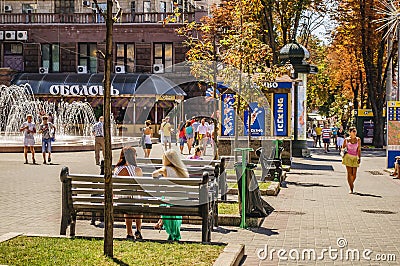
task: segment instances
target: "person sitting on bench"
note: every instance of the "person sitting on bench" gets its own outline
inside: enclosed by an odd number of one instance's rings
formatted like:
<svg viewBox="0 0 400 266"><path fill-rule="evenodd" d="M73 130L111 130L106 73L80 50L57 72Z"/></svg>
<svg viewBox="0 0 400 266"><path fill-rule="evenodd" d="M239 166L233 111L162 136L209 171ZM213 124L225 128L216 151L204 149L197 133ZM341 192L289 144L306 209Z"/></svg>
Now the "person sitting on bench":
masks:
<svg viewBox="0 0 400 266"><path fill-rule="evenodd" d="M160 176L167 177L184 177L182 178L190 177L186 167L182 161L177 151L175 150L167 150L163 156L163 167L160 169L153 172L152 176L156 178ZM154 228L160 230L164 228L169 235L168 240L179 241L181 238L180 231L180 227L182 223L182 216L170 216L162 215L161 218L155 226Z"/></svg>
<svg viewBox="0 0 400 266"><path fill-rule="evenodd" d="M141 168L137 167L136 158L137 154L135 148L131 147L124 147L121 151L119 160L114 170L114 174L120 176L143 176ZM131 215L124 214L127 233L127 239L142 239L141 229L142 219L135 219L136 225L136 230L134 236L132 230L132 226L133 218L126 218ZM123 197L122 195L118 197Z"/></svg>

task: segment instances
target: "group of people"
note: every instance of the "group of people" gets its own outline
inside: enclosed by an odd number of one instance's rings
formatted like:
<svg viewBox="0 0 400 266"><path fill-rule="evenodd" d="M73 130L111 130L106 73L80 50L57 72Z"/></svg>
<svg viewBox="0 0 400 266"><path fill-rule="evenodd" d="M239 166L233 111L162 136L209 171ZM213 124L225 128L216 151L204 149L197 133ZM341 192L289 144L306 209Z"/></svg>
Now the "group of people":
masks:
<svg viewBox="0 0 400 266"><path fill-rule="evenodd" d="M204 154L206 153L207 145L209 140L213 148L213 139L214 125L213 121L207 122L205 118L200 120L194 117L192 119L185 122L181 122L178 128L178 140L180 149L180 153L182 154L186 143L187 147L189 156L192 152L192 148L197 146L201 146ZM173 131L174 131L170 123L170 119L171 118L167 117L162 120L159 131L161 143L164 145L164 150L171 149L171 135Z"/></svg>
<svg viewBox="0 0 400 266"><path fill-rule="evenodd" d="M322 147L321 143L321 139L324 146L324 152L326 153L330 151L329 148L331 141L335 146L335 150L340 151L343 145L343 143L345 139L345 132L342 126L338 127L334 126L333 127L329 127L328 123L324 123L324 125L318 125L318 126L314 124L311 130L310 131L310 135L312 136L313 140L313 147L317 147L317 143L320 147Z"/></svg>
<svg viewBox="0 0 400 266"><path fill-rule="evenodd" d="M55 136L56 128L52 122L52 116L42 115L41 118L42 122L39 126L39 130L37 131L36 125L33 120L33 115L29 113L26 117L26 121L22 124L20 128L20 132L23 132L24 136L24 154L25 164L28 164L28 151L30 150L32 156L32 160L33 164L36 164L35 155L35 148L34 150L35 140L34 135L37 133L42 134L42 148L43 164L51 163L51 152L52 148L51 143L55 140ZM48 153L48 156L46 160L46 153Z"/></svg>
<svg viewBox="0 0 400 266"><path fill-rule="evenodd" d="M188 178L189 174L177 151L170 149L164 152L162 160L163 167L154 171L151 175L155 178L170 177ZM119 160L115 167L114 172L115 175L124 176L143 176L142 169L138 165L136 160L137 154L136 149L132 147L124 147L121 152ZM154 228L160 230L165 229L169 236L168 240L177 241L181 239L180 230L182 220L182 216L172 216L162 215ZM142 223L141 215L135 219L136 227L134 234L132 229L133 221L132 214L126 214L125 217L126 230L127 234L127 239L142 239L141 227Z"/></svg>

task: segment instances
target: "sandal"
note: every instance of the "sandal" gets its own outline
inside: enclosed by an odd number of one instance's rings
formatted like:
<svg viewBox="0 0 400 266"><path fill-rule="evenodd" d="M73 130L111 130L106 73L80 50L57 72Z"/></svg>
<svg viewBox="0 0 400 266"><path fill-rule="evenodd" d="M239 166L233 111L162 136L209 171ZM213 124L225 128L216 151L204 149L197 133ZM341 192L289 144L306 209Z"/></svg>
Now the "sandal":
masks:
<svg viewBox="0 0 400 266"><path fill-rule="evenodd" d="M390 176L396 176L396 174L395 173L391 173Z"/></svg>
<svg viewBox="0 0 400 266"><path fill-rule="evenodd" d="M162 220L159 220L155 226L154 225L154 229L159 230L159 233L161 231L163 227L163 223Z"/></svg>
<svg viewBox="0 0 400 266"><path fill-rule="evenodd" d="M143 238L140 231L135 231L134 235L136 239L136 240L140 240L143 239Z"/></svg>

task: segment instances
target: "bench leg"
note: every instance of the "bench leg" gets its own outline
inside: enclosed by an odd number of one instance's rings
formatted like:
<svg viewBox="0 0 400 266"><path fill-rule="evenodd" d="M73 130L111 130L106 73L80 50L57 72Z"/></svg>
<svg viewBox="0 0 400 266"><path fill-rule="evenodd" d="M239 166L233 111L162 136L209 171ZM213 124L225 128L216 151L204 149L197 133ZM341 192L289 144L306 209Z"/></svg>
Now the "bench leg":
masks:
<svg viewBox="0 0 400 266"><path fill-rule="evenodd" d="M203 205L202 210L202 242L210 242L210 227L211 221L209 213L209 204L207 203Z"/></svg>
<svg viewBox="0 0 400 266"><path fill-rule="evenodd" d="M76 214L72 215L72 220L70 226L70 235L71 237L75 236L75 232L76 220L76 215L74 215Z"/></svg>
<svg viewBox="0 0 400 266"><path fill-rule="evenodd" d="M64 215L62 215L61 222L60 231L60 235L66 235L66 231L68 226L68 217L67 217Z"/></svg>

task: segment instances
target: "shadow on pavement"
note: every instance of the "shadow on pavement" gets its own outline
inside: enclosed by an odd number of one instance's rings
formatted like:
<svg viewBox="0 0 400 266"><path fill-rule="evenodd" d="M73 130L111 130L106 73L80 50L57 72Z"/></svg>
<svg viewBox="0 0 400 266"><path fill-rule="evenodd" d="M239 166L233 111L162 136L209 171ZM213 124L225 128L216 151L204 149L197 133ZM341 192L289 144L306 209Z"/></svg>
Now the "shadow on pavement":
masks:
<svg viewBox="0 0 400 266"><path fill-rule="evenodd" d="M335 158L312 158L313 157L309 158L304 158L304 160L311 161L327 161L340 162L343 160L340 158L336 158L337 157L335 154ZM327 155L331 155L329 154L324 154Z"/></svg>
<svg viewBox="0 0 400 266"><path fill-rule="evenodd" d="M258 228L249 228L249 232L250 230L251 232L265 235L270 236L274 235L278 235L280 233L273 231L278 229L271 229L260 227L256 227Z"/></svg>
<svg viewBox="0 0 400 266"><path fill-rule="evenodd" d="M125 266L129 266L129 264L125 263L117 258L114 257L112 258L113 262L114 262L119 265Z"/></svg>
<svg viewBox="0 0 400 266"><path fill-rule="evenodd" d="M215 228L214 227L213 232L223 233L221 234L227 234L233 232L237 232L237 230L233 229L227 229L219 226Z"/></svg>
<svg viewBox="0 0 400 266"><path fill-rule="evenodd" d="M293 162L291 166L291 169L308 170L317 170L332 171L334 170L332 166L330 165L325 165L309 164L299 163ZM328 161L327 159L326 161Z"/></svg>
<svg viewBox="0 0 400 266"><path fill-rule="evenodd" d="M355 192L352 194L359 196L365 197L369 197L382 198L382 196L370 194L364 193Z"/></svg>
<svg viewBox="0 0 400 266"><path fill-rule="evenodd" d="M319 183L305 183L293 182L289 181L285 183L288 185L302 186L307 187L340 187L342 186L334 185L327 185Z"/></svg>

